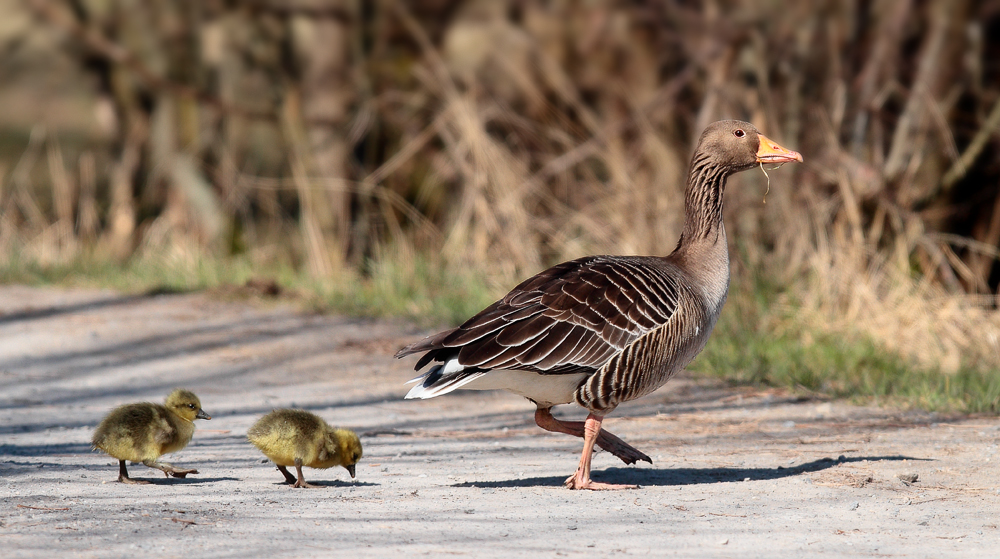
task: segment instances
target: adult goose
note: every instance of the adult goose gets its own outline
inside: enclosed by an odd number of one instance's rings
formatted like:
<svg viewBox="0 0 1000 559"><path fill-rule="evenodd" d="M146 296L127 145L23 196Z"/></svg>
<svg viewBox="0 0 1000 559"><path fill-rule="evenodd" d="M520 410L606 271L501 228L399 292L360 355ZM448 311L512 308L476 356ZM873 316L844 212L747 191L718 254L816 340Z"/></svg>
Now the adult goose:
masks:
<svg viewBox="0 0 1000 559"><path fill-rule="evenodd" d="M646 395L661 387L703 349L726 299L730 276L727 240L723 220L723 195L728 176L760 164L803 161L800 154L777 145L747 122L728 120L712 123L702 134L690 163L685 195L685 223L677 247L667 256L589 256L557 265L523 281L508 294L456 328L435 334L401 349L396 358L423 352L414 369L437 363L418 379L405 398L431 398L459 389L505 389L528 398L537 405L535 420L541 428L584 438L584 447L577 470L564 484L571 489L621 489L638 487L595 482L590 479L591 460L595 443L630 465L640 459L652 463L648 456L601 428L602 420L621 403ZM585 422L560 421L551 415L551 406L574 402L590 412Z"/></svg>

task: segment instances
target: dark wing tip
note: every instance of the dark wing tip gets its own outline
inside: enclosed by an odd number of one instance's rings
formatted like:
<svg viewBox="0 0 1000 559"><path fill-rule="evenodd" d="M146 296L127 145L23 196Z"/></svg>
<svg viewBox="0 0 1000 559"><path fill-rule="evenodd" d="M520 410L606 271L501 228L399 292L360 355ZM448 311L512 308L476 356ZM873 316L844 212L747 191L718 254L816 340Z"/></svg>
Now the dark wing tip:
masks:
<svg viewBox="0 0 1000 559"><path fill-rule="evenodd" d="M414 366L414 370L420 371L425 365L438 357L439 350L443 349L430 337L401 348L395 355L395 358L401 358L409 355L423 352L423 354Z"/></svg>
<svg viewBox="0 0 1000 559"><path fill-rule="evenodd" d="M394 358L399 359L417 352L420 350L414 348L421 342L416 342L408 345L400 349L394 354Z"/></svg>
<svg viewBox="0 0 1000 559"><path fill-rule="evenodd" d="M398 359L413 354L442 348L442 340L457 330L457 328L453 328L426 337L416 342L410 344L400 349L395 353L394 357Z"/></svg>

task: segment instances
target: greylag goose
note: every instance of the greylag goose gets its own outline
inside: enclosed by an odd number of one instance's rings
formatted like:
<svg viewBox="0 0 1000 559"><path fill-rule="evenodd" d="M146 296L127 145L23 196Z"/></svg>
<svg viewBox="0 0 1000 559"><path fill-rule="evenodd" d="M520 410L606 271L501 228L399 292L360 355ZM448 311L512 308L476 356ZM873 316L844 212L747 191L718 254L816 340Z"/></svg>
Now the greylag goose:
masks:
<svg viewBox="0 0 1000 559"><path fill-rule="evenodd" d="M320 469L341 466L349 471L351 478L355 477L355 465L362 456L362 449L359 437L351 430L331 428L321 417L306 411L294 409L278 409L260 418L248 431L248 440L277 465L278 470L284 475L286 481L296 488L307 488L318 487L304 481L302 466ZM288 472L285 466L295 466L297 473L297 479Z"/></svg>
<svg viewBox="0 0 1000 559"><path fill-rule="evenodd" d="M119 483L144 484L150 482L131 479L126 468L126 461L139 462L149 467L161 470L168 477L172 476L182 478L189 474L198 474L196 469L179 469L167 463L157 461L160 456L181 450L189 443L195 430L194 419L212 419L201 407L200 399L189 390L177 389L167 396L165 405L150 403L136 403L124 405L114 409L104 418L95 431L92 442L94 448L99 449L119 460Z"/></svg>
<svg viewBox="0 0 1000 559"><path fill-rule="evenodd" d="M405 398L431 398L459 389L506 389L536 403L535 423L545 430L582 437L585 442L577 471L564 482L571 489L624 489L638 486L601 483L590 480L591 459L595 443L629 464L652 459L602 428L602 419L620 404L655 391L686 365L704 348L726 299L730 276L728 248L723 219L723 195L728 176L760 164L802 161L802 156L769 140L750 123L729 120L713 123L703 132L691 160L686 188L684 227L676 248L667 256L590 256L556 265L522 282L505 296L458 327L433 335L398 350L396 358L423 352L414 369L437 363L417 379ZM562 421L551 416L551 406L575 402L590 412L585 422Z"/></svg>

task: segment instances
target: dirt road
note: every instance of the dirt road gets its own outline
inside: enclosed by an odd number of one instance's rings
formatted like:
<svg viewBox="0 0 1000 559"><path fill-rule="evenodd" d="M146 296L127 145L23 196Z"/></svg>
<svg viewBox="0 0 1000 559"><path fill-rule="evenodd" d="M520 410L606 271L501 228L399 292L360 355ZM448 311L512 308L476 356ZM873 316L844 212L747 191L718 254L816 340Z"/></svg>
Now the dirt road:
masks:
<svg viewBox="0 0 1000 559"><path fill-rule="evenodd" d="M478 556L579 557L633 555L692 557L1000 557L1000 419L950 418L817 401L799 401L780 393L729 389L681 378L647 398L621 407L604 426L653 457L655 464L627 467L605 452L594 457L595 480L640 484L638 491L570 492L560 485L576 466L581 441L535 428L530 402L505 393L461 393L426 401L402 401L413 362L391 359L396 348L426 333L405 324L299 313L289 306L219 302L203 295L124 296L111 292L0 287L0 557L299 557ZM93 428L113 406L132 401L158 401L179 385L196 391L213 420L200 423L191 445L165 460L201 471L185 479L169 479L141 465L129 467L133 477L153 480L150 486L116 484L117 461L89 448ZM306 470L307 480L327 486L316 490L291 489L245 438L246 429L265 411L286 406L302 407L360 433L366 451L353 484L345 470ZM584 417L582 410L566 408L560 417Z"/></svg>

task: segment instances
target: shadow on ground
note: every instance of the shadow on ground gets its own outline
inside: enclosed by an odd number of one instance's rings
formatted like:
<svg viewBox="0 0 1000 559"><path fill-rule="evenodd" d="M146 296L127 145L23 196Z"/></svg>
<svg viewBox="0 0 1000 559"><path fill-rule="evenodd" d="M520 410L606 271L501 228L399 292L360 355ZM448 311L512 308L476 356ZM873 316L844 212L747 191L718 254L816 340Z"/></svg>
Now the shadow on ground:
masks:
<svg viewBox="0 0 1000 559"><path fill-rule="evenodd" d="M592 473L592 479L599 482L629 484L644 486L677 486L746 481L764 481L796 476L805 473L820 471L845 463L868 461L879 461L930 460L899 455L894 456L861 456L847 458L842 456L838 459L824 458L791 467L761 468L680 468L659 470L646 468L610 468ZM538 477L488 482L466 482L453 485L453 487L504 488L542 486L561 486L571 471L567 475Z"/></svg>

